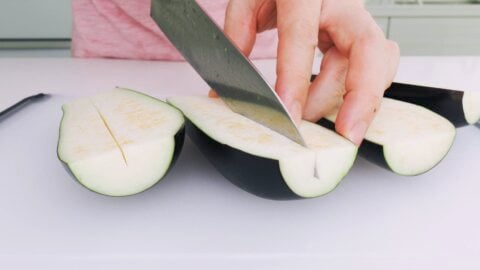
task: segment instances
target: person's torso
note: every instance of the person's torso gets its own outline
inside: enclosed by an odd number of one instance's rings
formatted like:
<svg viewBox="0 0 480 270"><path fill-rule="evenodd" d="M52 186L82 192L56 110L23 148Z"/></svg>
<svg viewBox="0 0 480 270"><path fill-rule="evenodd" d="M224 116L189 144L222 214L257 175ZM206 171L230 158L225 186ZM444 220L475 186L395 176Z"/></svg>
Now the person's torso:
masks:
<svg viewBox="0 0 480 270"><path fill-rule="evenodd" d="M73 15L72 54L76 57L100 57L155 60L182 60L181 56L162 33L150 17L150 0L72 0ZM258 35L256 46L252 54L252 58L266 58L275 57L276 53L277 39L275 30ZM223 26L228 0L198 0L198 2L219 26Z"/></svg>

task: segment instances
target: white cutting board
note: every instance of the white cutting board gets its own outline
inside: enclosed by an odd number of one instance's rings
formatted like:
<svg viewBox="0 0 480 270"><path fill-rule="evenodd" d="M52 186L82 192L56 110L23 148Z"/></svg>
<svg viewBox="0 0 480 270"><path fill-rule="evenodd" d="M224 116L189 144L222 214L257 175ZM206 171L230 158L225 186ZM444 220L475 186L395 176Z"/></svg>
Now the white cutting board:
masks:
<svg viewBox="0 0 480 270"><path fill-rule="evenodd" d="M135 196L123 198L111 198L93 193L76 183L63 168L56 156L56 146L61 113L60 106L67 98L54 95L52 98L32 104L0 123L0 269L244 269L248 267L258 269L333 269L480 269L480 178L478 174L480 143L480 128L469 127L458 130L457 140L450 153L440 165L430 172L418 177L400 177L358 158L352 170L335 191L323 197L307 200L280 202L261 199L247 193L229 183L206 161L188 139L178 163L169 175L154 188Z"/></svg>

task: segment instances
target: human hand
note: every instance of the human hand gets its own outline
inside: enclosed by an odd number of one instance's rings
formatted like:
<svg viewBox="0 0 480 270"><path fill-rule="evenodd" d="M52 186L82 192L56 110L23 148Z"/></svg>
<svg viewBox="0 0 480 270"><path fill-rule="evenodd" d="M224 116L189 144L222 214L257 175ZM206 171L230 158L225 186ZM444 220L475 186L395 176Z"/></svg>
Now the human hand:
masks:
<svg viewBox="0 0 480 270"><path fill-rule="evenodd" d="M341 104L336 123L336 131L356 144L360 144L380 104L384 92L391 83L395 75L399 59L399 49L396 43L388 40L363 5L364 0L230 0L226 13L225 32L245 55L249 55L252 51L257 33L277 27L279 34L276 91L297 123L303 118L315 122L335 107ZM315 51L317 47L324 53L319 76L310 84L310 79Z"/></svg>

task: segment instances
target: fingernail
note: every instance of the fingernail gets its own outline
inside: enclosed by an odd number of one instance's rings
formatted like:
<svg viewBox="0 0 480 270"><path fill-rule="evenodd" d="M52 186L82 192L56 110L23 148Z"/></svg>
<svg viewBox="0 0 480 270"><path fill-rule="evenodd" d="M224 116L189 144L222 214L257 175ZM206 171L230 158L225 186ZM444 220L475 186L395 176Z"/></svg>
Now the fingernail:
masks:
<svg viewBox="0 0 480 270"><path fill-rule="evenodd" d="M208 94L208 97L213 98L218 98L218 94L214 91L216 90L211 89Z"/></svg>
<svg viewBox="0 0 480 270"><path fill-rule="evenodd" d="M301 121L302 117L302 107L300 102L298 101L293 101L290 106L290 112L293 119L297 125L299 125Z"/></svg>
<svg viewBox="0 0 480 270"><path fill-rule="evenodd" d="M367 131L368 127L367 123L365 121L361 121L354 125L354 126L346 135L347 139L348 139L352 142L358 146L359 145L360 145Z"/></svg>

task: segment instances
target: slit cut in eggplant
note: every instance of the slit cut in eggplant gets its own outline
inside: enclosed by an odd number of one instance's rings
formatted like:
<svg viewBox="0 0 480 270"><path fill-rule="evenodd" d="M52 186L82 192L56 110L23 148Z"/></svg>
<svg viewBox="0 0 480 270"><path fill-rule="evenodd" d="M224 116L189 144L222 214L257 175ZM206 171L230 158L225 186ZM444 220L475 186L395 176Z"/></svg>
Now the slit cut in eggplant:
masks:
<svg viewBox="0 0 480 270"><path fill-rule="evenodd" d="M468 125L473 125L480 120L480 93L469 91L462 91L425 86L393 82L389 88L385 91L384 96L385 97L407 102L422 106L444 117L454 124L457 127L462 127ZM317 75L312 75L311 80L313 81Z"/></svg>
<svg viewBox="0 0 480 270"><path fill-rule="evenodd" d="M380 166L401 175L411 176L425 173L434 167L445 157L453 143L456 133L455 128L451 122L439 115L421 106L387 98L383 98L382 103L365 136L365 139L359 149L359 155ZM337 112L337 110L330 115L318 123L333 130Z"/></svg>
<svg viewBox="0 0 480 270"><path fill-rule="evenodd" d="M306 148L275 132L266 127L230 110L220 99L214 98L190 96L191 97L169 97L168 102L182 111L187 119L187 133L199 149L224 177L243 190L264 198L279 200L284 200L315 197L323 195L333 190L347 173L353 164L357 151L356 146L336 133L313 123L302 122L299 129L309 147ZM315 166L317 169L315 178Z"/></svg>
<svg viewBox="0 0 480 270"><path fill-rule="evenodd" d="M80 99L64 105L63 110L64 114L61 122L58 149L59 159L64 163L76 180L87 188L98 193L111 196L127 196L141 192L151 187L164 177L173 165L181 150L184 139L184 118L180 111L164 102L131 90L117 88L111 91L91 98Z"/></svg>

